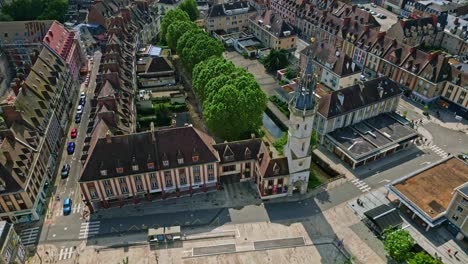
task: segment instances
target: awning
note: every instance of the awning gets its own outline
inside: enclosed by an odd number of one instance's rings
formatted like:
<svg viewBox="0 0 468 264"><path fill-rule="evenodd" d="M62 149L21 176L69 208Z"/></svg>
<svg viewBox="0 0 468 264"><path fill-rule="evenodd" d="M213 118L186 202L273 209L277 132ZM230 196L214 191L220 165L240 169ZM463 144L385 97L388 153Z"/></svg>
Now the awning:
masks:
<svg viewBox="0 0 468 264"><path fill-rule="evenodd" d="M392 228L398 226L402 224L402 220L396 208L393 208L388 205L384 204L379 206L364 213L364 214L377 228L379 233L382 233L385 229Z"/></svg>

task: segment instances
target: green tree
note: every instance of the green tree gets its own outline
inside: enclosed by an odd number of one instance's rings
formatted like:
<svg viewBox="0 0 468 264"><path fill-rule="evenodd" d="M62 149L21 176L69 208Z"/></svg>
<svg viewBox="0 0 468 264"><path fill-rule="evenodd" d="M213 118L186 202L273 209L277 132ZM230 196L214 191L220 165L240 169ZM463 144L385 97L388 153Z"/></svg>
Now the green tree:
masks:
<svg viewBox="0 0 468 264"><path fill-rule="evenodd" d="M428 114L429 106L428 105L424 105L423 109L423 113L427 115Z"/></svg>
<svg viewBox="0 0 468 264"><path fill-rule="evenodd" d="M317 132L315 131L317 130L312 130L311 138L310 143L312 149L315 149L317 146L319 141Z"/></svg>
<svg viewBox="0 0 468 264"><path fill-rule="evenodd" d="M273 145L277 151L278 151L280 155L282 155L284 151L284 147L287 143L288 137L288 133L286 132L284 132L281 137L276 140L273 144Z"/></svg>
<svg viewBox="0 0 468 264"><path fill-rule="evenodd" d="M282 69L288 66L289 62L288 61L288 51L287 51L283 49L279 50L274 50L273 48L267 56L261 59L260 62L263 63L267 71L272 72Z"/></svg>
<svg viewBox="0 0 468 264"><path fill-rule="evenodd" d="M10 15L0 12L0 21L13 21L13 19Z"/></svg>
<svg viewBox="0 0 468 264"><path fill-rule="evenodd" d="M384 231L384 235L385 239L384 243L384 247L387 253L395 260L399 262L402 262L406 260L411 256L410 251L415 244L414 240L411 236L407 230L399 229L395 231L389 230Z"/></svg>
<svg viewBox="0 0 468 264"><path fill-rule="evenodd" d="M52 20L54 19L59 21L63 23L65 20L65 14L67 13L68 7L68 1L64 0L48 0L45 4L45 8L44 10L38 17L39 20Z"/></svg>
<svg viewBox="0 0 468 264"><path fill-rule="evenodd" d="M185 0L177 6L179 8L184 11L189 15L191 21L193 21L197 20L199 16L199 12L197 4L195 0Z"/></svg>
<svg viewBox="0 0 468 264"><path fill-rule="evenodd" d="M10 17L15 21L38 20L57 20L63 23L68 7L68 0L17 0L5 5L2 9L2 19L7 19Z"/></svg>
<svg viewBox="0 0 468 264"><path fill-rule="evenodd" d="M192 83L194 91L197 95L198 99L202 105L208 95L206 91L206 86L209 81L221 75L225 75L230 74L236 70L235 66L232 62L225 59L221 57L213 57L208 60L197 64L194 68L192 74Z"/></svg>
<svg viewBox="0 0 468 264"><path fill-rule="evenodd" d="M178 55L182 57L182 61L186 67L192 70L194 66L200 62L208 60L211 56L216 56L221 57L224 48L220 43L214 39L208 36L208 34L200 30L196 30L187 32L180 38L177 44L177 51Z"/></svg>
<svg viewBox="0 0 468 264"><path fill-rule="evenodd" d="M414 253L413 257L408 260L408 264L442 264L442 262L436 259L424 252L420 252L415 254Z"/></svg>
<svg viewBox="0 0 468 264"><path fill-rule="evenodd" d="M179 55L180 57L183 53L183 50L188 47L192 47L190 46L193 45L193 41L197 38L198 38L198 35L202 35L206 34L203 30L199 29L194 30L190 31L189 31L183 34L177 42L177 46L176 51Z"/></svg>
<svg viewBox="0 0 468 264"><path fill-rule="evenodd" d="M235 140L248 138L250 134L258 131L262 124L262 115L266 107L267 98L260 88L253 75L243 69L239 68L229 75L222 75L210 80L206 86L208 96L203 106L203 113L209 128L216 136L226 140Z"/></svg>
<svg viewBox="0 0 468 264"><path fill-rule="evenodd" d="M170 10L169 10L164 16L161 22L161 26L160 35L163 41L165 40L166 35L168 27L173 23L177 21L190 21L188 14L184 11L178 8Z"/></svg>
<svg viewBox="0 0 468 264"><path fill-rule="evenodd" d="M297 77L298 72L296 68L290 66L288 67L287 68L285 73L285 77L288 79L292 79Z"/></svg>
<svg viewBox="0 0 468 264"><path fill-rule="evenodd" d="M177 42L181 36L185 33L189 31L196 30L197 28L196 24L192 22L188 21L175 21L167 28L167 32L165 36L166 42L169 47L173 50L176 50L177 44Z"/></svg>

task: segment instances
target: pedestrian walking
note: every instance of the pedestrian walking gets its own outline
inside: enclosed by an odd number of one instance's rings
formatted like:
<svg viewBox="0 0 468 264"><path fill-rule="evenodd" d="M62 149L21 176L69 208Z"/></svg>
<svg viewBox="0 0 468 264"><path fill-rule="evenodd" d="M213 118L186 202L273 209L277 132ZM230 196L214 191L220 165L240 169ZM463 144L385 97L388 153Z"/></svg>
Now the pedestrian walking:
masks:
<svg viewBox="0 0 468 264"><path fill-rule="evenodd" d="M455 257L458 253L458 251L455 251L454 254Z"/></svg>
<svg viewBox="0 0 468 264"><path fill-rule="evenodd" d="M447 250L448 254L451 254L451 249L450 248Z"/></svg>

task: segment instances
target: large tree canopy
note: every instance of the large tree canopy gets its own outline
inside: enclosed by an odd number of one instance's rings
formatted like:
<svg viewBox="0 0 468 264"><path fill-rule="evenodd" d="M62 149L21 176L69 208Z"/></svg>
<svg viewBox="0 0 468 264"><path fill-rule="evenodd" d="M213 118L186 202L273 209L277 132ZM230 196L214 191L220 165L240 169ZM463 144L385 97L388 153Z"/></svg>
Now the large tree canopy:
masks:
<svg viewBox="0 0 468 264"><path fill-rule="evenodd" d="M279 70L284 68L288 66L289 62L288 61L288 51L284 50L285 49L279 50L274 50L273 48L267 56L261 59L261 61L264 65L267 71L271 72Z"/></svg>
<svg viewBox="0 0 468 264"><path fill-rule="evenodd" d="M231 74L236 68L232 62L225 59L221 57L213 57L208 60L202 63L198 63L194 68L192 74L192 84L194 91L197 95L198 100L203 104L208 94L206 92L206 86L208 82L218 76L223 75Z"/></svg>
<svg viewBox="0 0 468 264"><path fill-rule="evenodd" d="M190 21L175 21L167 28L167 32L165 38L168 45L172 50L176 50L177 46L177 43L180 37L185 33L189 31L196 30L197 28L196 24Z"/></svg>
<svg viewBox="0 0 468 264"><path fill-rule="evenodd" d="M171 24L176 22L179 21L190 21L188 14L184 11L178 8L170 10L164 15L164 16L161 22L161 27L160 36L165 40L166 35L168 28Z"/></svg>
<svg viewBox="0 0 468 264"><path fill-rule="evenodd" d="M407 263L410 264L442 264L442 262L436 259L424 252L418 252L410 259L409 259Z"/></svg>
<svg viewBox="0 0 468 264"><path fill-rule="evenodd" d="M211 56L221 56L224 48L219 42L214 39L210 37L204 32L200 30L193 30L187 32L178 40L177 47L177 51L178 55L182 57L182 61L184 65L191 69L200 62L208 60Z"/></svg>
<svg viewBox="0 0 468 264"><path fill-rule="evenodd" d="M385 239L384 244L385 249L390 256L395 260L399 262L402 262L410 257L410 252L415 243L408 231L401 229L395 231L391 230L385 231L384 234Z"/></svg>
<svg viewBox="0 0 468 264"><path fill-rule="evenodd" d="M178 8L179 8L184 11L189 15L191 21L195 21L198 17L199 16L199 12L197 4L195 0L184 0L183 2L179 4Z"/></svg>
<svg viewBox="0 0 468 264"><path fill-rule="evenodd" d="M4 5L1 11L0 19L3 20L26 21L29 20L57 20L64 23L65 18L68 8L68 0L15 0L8 4Z"/></svg>
<svg viewBox="0 0 468 264"><path fill-rule="evenodd" d="M206 85L206 99L203 105L203 113L208 126L215 135L226 140L237 140L249 137L250 133L257 132L262 124L262 115L266 107L267 98L260 88L253 75L238 67L236 70L229 74L219 76L209 81Z"/></svg>

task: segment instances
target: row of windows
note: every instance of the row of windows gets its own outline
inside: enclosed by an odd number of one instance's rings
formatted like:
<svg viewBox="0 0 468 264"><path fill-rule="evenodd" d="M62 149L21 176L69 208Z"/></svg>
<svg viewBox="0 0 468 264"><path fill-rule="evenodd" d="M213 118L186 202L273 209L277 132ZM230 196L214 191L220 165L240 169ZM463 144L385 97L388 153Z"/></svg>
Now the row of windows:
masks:
<svg viewBox="0 0 468 264"><path fill-rule="evenodd" d="M166 188L170 188L174 186L172 175L170 171L164 171L164 180ZM128 194L129 192L126 178L119 178L118 180L122 194ZM151 189L155 190L160 188L158 182L157 178L156 173L150 173L150 181ZM134 176L135 185L137 192L145 191L144 190L142 179L140 175ZM201 184L202 180L200 173L200 166L194 167L194 174L193 178L194 180L194 184ZM112 189L110 180L104 180L103 183L105 190L107 196L113 196L114 194ZM180 185L187 185L187 178L184 169L179 169L179 179ZM207 180L210 182L214 181L215 179L213 168L213 165L208 165L208 175ZM92 199L98 198L98 195L96 189L92 187L93 188L89 188L90 195Z"/></svg>

